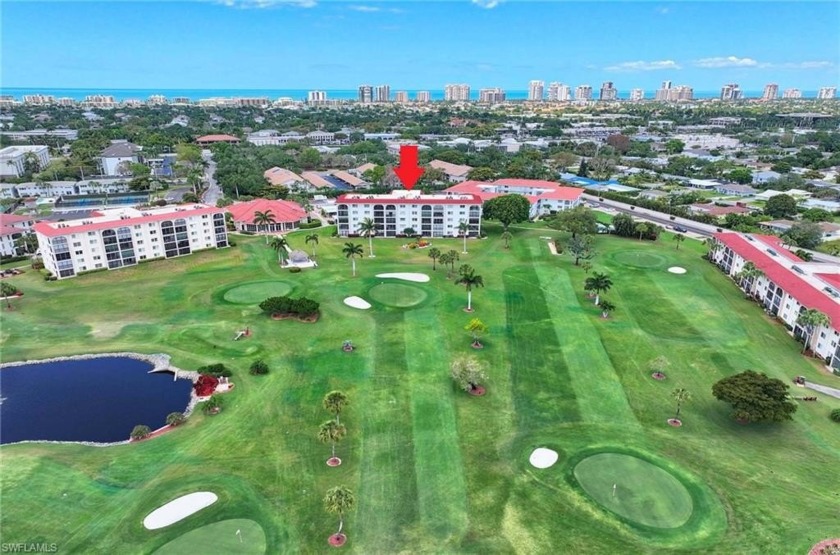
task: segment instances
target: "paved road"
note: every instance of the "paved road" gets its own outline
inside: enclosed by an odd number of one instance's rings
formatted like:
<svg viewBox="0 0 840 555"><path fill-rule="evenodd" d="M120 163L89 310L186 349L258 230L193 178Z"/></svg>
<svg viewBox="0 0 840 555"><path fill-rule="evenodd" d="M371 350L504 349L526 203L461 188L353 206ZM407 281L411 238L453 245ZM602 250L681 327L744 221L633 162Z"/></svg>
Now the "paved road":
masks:
<svg viewBox="0 0 840 555"><path fill-rule="evenodd" d="M224 197L224 195L215 178L216 164L213 160L211 152L208 150L202 150L202 158L208 163L205 173L205 180L207 184L207 188L203 195L203 201L207 204L215 206L218 200Z"/></svg>

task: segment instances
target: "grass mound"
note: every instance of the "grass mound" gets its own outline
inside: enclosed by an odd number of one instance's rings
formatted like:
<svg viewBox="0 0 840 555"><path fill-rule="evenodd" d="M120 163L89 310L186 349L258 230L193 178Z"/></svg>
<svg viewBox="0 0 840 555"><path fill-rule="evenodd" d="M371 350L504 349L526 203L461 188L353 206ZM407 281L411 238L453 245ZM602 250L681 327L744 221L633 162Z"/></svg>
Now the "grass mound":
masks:
<svg viewBox="0 0 840 555"><path fill-rule="evenodd" d="M289 284L281 281L262 281L258 282L247 283L235 286L224 293L223 297L226 302L237 304L257 304L269 297L289 295L293 287Z"/></svg>
<svg viewBox="0 0 840 555"><path fill-rule="evenodd" d="M663 469L649 462L630 455L615 453L602 453L582 459L574 468L574 476L587 494L602 506L632 522L657 528L676 528L687 522L693 511L692 497L680 481Z"/></svg>
<svg viewBox="0 0 840 555"><path fill-rule="evenodd" d="M645 251L631 250L617 252L613 255L613 259L623 265L638 268L656 268L663 267L666 263L666 259L661 255Z"/></svg>
<svg viewBox="0 0 840 555"><path fill-rule="evenodd" d="M156 551L154 555L174 555L200 553L252 554L263 554L266 550L266 541L265 534L261 526L256 521L245 519L231 519L210 524L193 530L169 542Z"/></svg>
<svg viewBox="0 0 840 555"><path fill-rule="evenodd" d="M400 283L384 283L375 286L370 289L368 294L370 298L379 303L390 307L405 308L416 306L423 302L428 296L426 291L416 286Z"/></svg>

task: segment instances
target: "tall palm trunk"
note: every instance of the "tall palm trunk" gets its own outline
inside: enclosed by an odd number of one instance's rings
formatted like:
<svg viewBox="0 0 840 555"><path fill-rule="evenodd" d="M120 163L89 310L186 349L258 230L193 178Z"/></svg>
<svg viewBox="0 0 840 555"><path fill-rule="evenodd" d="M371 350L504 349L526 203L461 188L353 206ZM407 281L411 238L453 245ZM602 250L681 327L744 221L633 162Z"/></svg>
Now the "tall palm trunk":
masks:
<svg viewBox="0 0 840 555"><path fill-rule="evenodd" d="M343 514L344 513L340 514L340 519L339 528L337 534L341 534L343 527Z"/></svg>
<svg viewBox="0 0 840 555"><path fill-rule="evenodd" d="M332 443L332 458L335 458L335 451L336 445L334 440Z"/></svg>
<svg viewBox="0 0 840 555"><path fill-rule="evenodd" d="M468 233L464 232L463 239L463 254L467 254L466 239L467 241L467 234Z"/></svg>
<svg viewBox="0 0 840 555"><path fill-rule="evenodd" d="M352 269L353 277L357 276L356 275L356 270L355 257L351 258L352 265Z"/></svg>
<svg viewBox="0 0 840 555"><path fill-rule="evenodd" d="M468 311L471 310L471 290L469 289L467 290L468 296L468 305L467 309Z"/></svg>
<svg viewBox="0 0 840 555"><path fill-rule="evenodd" d="M599 292L597 292L595 297L595 301L594 303L597 307L600 303L600 296Z"/></svg>
<svg viewBox="0 0 840 555"><path fill-rule="evenodd" d="M369 257L375 257L372 244L372 235L369 235L369 249L370 253Z"/></svg>

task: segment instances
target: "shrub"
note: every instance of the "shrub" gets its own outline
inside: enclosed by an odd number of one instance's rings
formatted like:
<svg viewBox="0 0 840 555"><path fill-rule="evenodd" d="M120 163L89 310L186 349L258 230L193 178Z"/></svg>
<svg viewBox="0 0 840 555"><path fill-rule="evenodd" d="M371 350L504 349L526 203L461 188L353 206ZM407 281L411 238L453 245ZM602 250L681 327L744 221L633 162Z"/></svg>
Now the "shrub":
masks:
<svg viewBox="0 0 840 555"><path fill-rule="evenodd" d="M829 416L832 421L840 423L840 409L835 409L830 412Z"/></svg>
<svg viewBox="0 0 840 555"><path fill-rule="evenodd" d="M267 364L262 360L255 360L250 366L250 374L255 375L263 375L268 374L269 368Z"/></svg>
<svg viewBox="0 0 840 555"><path fill-rule="evenodd" d="M215 363L197 368L197 372L201 374L205 374L217 377L223 376L228 377L232 376L232 372L222 363Z"/></svg>
<svg viewBox="0 0 840 555"><path fill-rule="evenodd" d="M294 315L302 317L306 317L311 316L317 313L319 309L319 303L313 300L303 297L296 299L286 296L280 297L271 297L259 304L260 309L269 314L275 314Z"/></svg>
<svg viewBox="0 0 840 555"><path fill-rule="evenodd" d="M148 426L144 425L136 425L132 430L130 434L131 439L137 440L142 439L147 437L151 434L151 430Z"/></svg>
<svg viewBox="0 0 840 555"><path fill-rule="evenodd" d="M166 424L173 427L183 424L187 420L184 414L180 412L173 412L168 414L166 418Z"/></svg>
<svg viewBox="0 0 840 555"><path fill-rule="evenodd" d="M292 266L294 267L289 268L289 272L292 273L299 273L302 271L300 267Z"/></svg>
<svg viewBox="0 0 840 555"><path fill-rule="evenodd" d="M312 229L317 228L322 226L322 222L319 220L315 220L307 223L303 223L299 224L299 229Z"/></svg>
<svg viewBox="0 0 840 555"><path fill-rule="evenodd" d="M218 395L212 395L208 400L204 402L202 406L202 410L205 414L213 412L217 412L222 409L223 403L223 399Z"/></svg>
<svg viewBox="0 0 840 555"><path fill-rule="evenodd" d="M201 374L198 379L194 384L194 388L197 396L201 397L205 397L213 394L214 391L219 382L217 377L207 374Z"/></svg>
<svg viewBox="0 0 840 555"><path fill-rule="evenodd" d="M237 245L235 241L230 241L229 239L228 244L228 246L231 247L236 247Z"/></svg>

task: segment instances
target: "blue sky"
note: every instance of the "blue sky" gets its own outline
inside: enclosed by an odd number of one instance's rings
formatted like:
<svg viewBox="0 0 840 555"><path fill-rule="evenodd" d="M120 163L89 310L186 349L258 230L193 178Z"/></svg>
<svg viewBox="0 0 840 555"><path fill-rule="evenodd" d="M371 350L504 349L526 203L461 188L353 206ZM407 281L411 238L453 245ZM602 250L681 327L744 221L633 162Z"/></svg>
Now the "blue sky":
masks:
<svg viewBox="0 0 840 555"><path fill-rule="evenodd" d="M433 2L309 0L198 0L190 2L79 2L2 1L0 81L4 87L119 88L313 88L352 89L363 83L389 83L393 89L439 89L449 82L466 82L475 88L493 86L524 90L531 79L597 86L610 79L621 91L636 87L654 89L665 79L702 90L715 90L727 82L738 82L746 90L760 89L767 82L810 90L840 81L840 2L531 2L511 0L458 0Z"/></svg>

